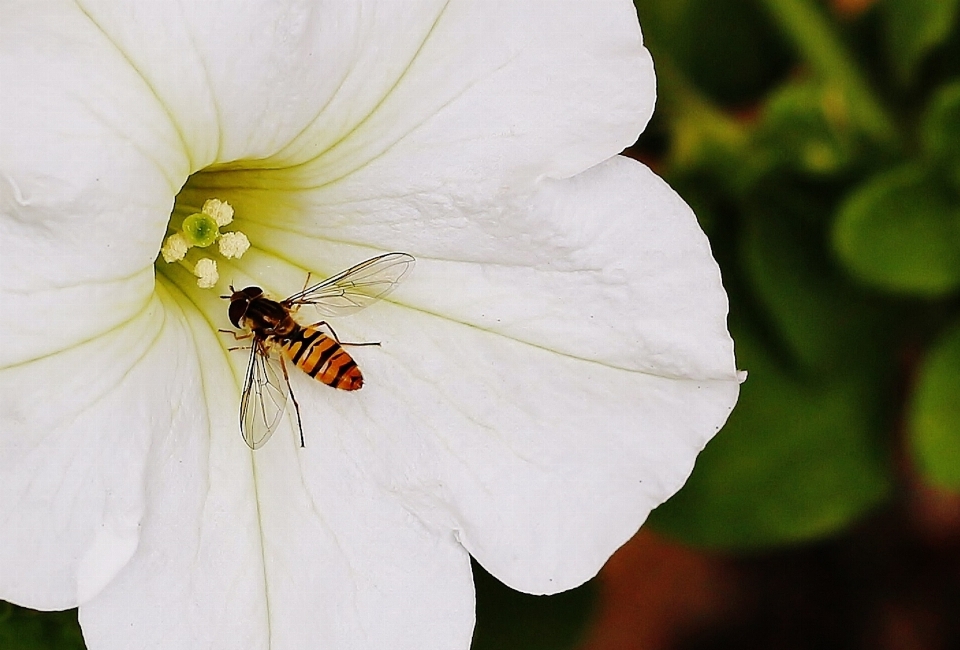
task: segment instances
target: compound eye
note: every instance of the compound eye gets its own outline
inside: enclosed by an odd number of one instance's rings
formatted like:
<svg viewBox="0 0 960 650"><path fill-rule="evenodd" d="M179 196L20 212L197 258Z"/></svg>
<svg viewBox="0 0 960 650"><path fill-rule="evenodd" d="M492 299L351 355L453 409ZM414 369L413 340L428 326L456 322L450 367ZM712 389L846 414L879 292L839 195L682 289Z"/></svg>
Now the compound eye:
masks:
<svg viewBox="0 0 960 650"><path fill-rule="evenodd" d="M228 315L231 322L237 329L241 328L241 321L247 310L249 303L246 299L240 297L232 300L231 301L228 311Z"/></svg>

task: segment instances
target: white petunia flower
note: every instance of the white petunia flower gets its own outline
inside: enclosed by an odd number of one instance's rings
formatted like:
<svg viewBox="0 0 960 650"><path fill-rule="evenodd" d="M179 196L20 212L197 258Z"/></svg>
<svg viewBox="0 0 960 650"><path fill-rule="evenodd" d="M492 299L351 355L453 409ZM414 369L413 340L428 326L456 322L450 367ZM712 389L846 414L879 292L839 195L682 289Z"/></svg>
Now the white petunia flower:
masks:
<svg viewBox="0 0 960 650"><path fill-rule="evenodd" d="M725 421L737 398L738 382L719 272L690 208L647 168L615 154L634 141L652 112L655 76L628 0L509 2L486 0L253 0L220 3L195 0L13 0L0 6L0 305L0 523L0 598L43 610L77 606L90 649L461 649L469 646L474 617L469 553L508 585L533 593L554 593L583 583L689 475L698 452ZM248 354L229 336L225 287L257 284L278 299L302 289L308 271L320 279L387 250L415 255L417 266L389 298L333 324L342 340L382 343L350 350L367 379L361 392L335 391L294 368L290 378L301 408L306 447L301 448L292 408L267 446L252 453L240 437L237 412ZM172 264L157 256L164 242L211 198L229 202L252 247L241 259L228 259L214 247L192 248ZM202 257L216 261L221 279L214 290L200 289L191 271Z"/></svg>

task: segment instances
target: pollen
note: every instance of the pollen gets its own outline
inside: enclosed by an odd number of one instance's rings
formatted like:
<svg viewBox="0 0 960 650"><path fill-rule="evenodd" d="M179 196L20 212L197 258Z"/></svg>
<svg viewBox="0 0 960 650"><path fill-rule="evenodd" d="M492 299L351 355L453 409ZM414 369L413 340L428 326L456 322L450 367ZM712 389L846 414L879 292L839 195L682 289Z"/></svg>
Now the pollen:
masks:
<svg viewBox="0 0 960 650"><path fill-rule="evenodd" d="M214 198L206 200L202 208L202 213L213 218L219 229L233 221L234 211L232 206L227 202Z"/></svg>
<svg viewBox="0 0 960 650"><path fill-rule="evenodd" d="M222 233L218 242L219 252L226 258L239 258L249 249L250 245L249 240L243 232L236 231Z"/></svg>
<svg viewBox="0 0 960 650"><path fill-rule="evenodd" d="M183 234L178 232L167 237L160 251L163 258L167 263L177 262L184 258L190 246Z"/></svg>
<svg viewBox="0 0 960 650"><path fill-rule="evenodd" d="M216 261L209 258L201 258L196 264L194 270L194 275L198 278L197 282L197 286L204 289L214 287L217 283L219 279L219 275Z"/></svg>

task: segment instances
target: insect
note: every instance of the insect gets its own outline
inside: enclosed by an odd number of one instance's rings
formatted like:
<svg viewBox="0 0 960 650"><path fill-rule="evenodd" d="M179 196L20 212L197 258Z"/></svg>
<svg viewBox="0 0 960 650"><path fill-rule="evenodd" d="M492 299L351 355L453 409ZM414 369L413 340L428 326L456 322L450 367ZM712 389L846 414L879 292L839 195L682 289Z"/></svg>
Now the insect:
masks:
<svg viewBox="0 0 960 650"><path fill-rule="evenodd" d="M302 448L304 443L299 407L290 384L286 361L290 362L315 379L334 388L351 391L362 388L363 377L359 367L343 346L379 345L379 343L345 343L340 341L332 327L325 320L302 326L293 316L303 305L312 305L321 316L343 316L367 307L392 291L413 265L415 258L407 253L393 252L368 259L310 287L309 274L303 290L279 302L267 297L259 286L249 286L241 290L230 287L231 295L221 297L230 300L228 315L234 326L245 331L243 335L227 330L238 340L253 338L240 403L240 428L243 439L252 450L264 445L278 426L289 395L294 403Z"/></svg>

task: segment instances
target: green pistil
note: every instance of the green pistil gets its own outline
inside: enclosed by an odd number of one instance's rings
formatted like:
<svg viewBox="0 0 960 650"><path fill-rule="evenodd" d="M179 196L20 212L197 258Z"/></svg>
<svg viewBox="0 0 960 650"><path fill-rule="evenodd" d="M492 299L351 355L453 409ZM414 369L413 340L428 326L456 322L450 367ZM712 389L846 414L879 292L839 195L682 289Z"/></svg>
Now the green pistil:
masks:
<svg viewBox="0 0 960 650"><path fill-rule="evenodd" d="M204 213L194 213L185 218L182 224L182 232L190 245L203 248L208 246L215 242L219 234L219 226L214 218Z"/></svg>

